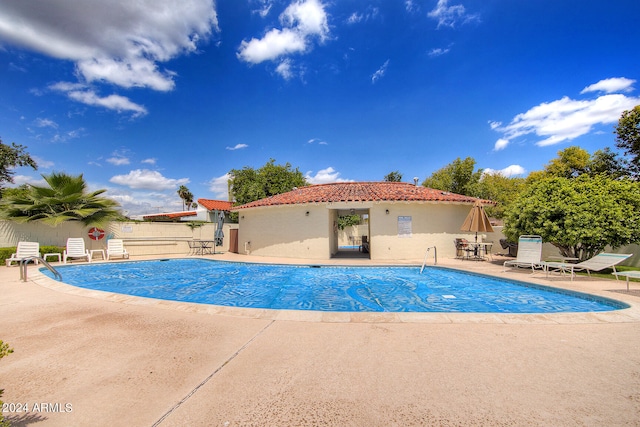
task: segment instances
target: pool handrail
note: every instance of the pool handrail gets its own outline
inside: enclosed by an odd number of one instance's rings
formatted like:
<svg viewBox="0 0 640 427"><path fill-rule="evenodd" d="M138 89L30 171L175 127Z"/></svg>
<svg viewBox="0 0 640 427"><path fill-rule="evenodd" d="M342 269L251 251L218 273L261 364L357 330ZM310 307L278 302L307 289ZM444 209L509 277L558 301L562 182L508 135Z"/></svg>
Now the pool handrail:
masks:
<svg viewBox="0 0 640 427"><path fill-rule="evenodd" d="M37 256L30 256L32 257L23 258L20 262L20 280L27 282L27 265L29 261L36 260L43 264L46 268L50 270L56 279L62 281L62 276L57 270L41 257Z"/></svg>
<svg viewBox="0 0 640 427"><path fill-rule="evenodd" d="M420 270L420 273L421 275L425 267L427 261L427 257L431 248L432 249L434 250L434 265L437 265L437 249L435 245L431 247L428 247L425 253L425 254L422 266Z"/></svg>

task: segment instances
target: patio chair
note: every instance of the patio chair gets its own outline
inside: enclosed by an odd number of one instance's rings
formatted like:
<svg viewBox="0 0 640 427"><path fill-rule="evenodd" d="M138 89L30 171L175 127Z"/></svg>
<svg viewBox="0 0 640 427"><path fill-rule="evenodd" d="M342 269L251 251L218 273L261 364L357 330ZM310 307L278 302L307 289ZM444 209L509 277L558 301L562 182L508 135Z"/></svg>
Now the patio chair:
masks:
<svg viewBox="0 0 640 427"><path fill-rule="evenodd" d="M367 253L371 252L370 251L370 244L368 238L368 236L362 236L362 241L360 247L360 252Z"/></svg>
<svg viewBox="0 0 640 427"><path fill-rule="evenodd" d="M455 238L454 243L456 250L456 258L463 259L470 258L470 253L474 251L474 250L469 244L467 240L463 238Z"/></svg>
<svg viewBox="0 0 640 427"><path fill-rule="evenodd" d="M576 270L581 271L587 271L589 277L591 271L600 271L606 268L613 268L613 274L617 273L615 266L633 255L633 254L600 253L600 254L582 262L575 264L559 262L543 262L547 278L550 270L557 271L562 273L571 272L571 280L573 281ZM618 279L617 274L616 279Z"/></svg>
<svg viewBox="0 0 640 427"><path fill-rule="evenodd" d="M514 257L517 255L517 251L518 245L515 243L508 242L507 239L500 239L500 244L502 248L503 249L507 249L508 251L508 256L512 256Z"/></svg>
<svg viewBox="0 0 640 427"><path fill-rule="evenodd" d="M541 258L542 254L542 246L543 242L541 237L536 235L523 235L519 237L517 254L515 260L509 260L504 262L503 271L506 271L506 266L523 267L527 267L535 271L536 268L544 268Z"/></svg>
<svg viewBox="0 0 640 427"><path fill-rule="evenodd" d="M124 246L122 239L109 239L107 243L106 256L107 260L109 260L113 257L129 258L129 254Z"/></svg>
<svg viewBox="0 0 640 427"><path fill-rule="evenodd" d="M66 248L63 253L63 261L66 265L68 259L81 259L86 258L87 262L91 262L91 255L89 251L85 248L85 243L83 238L67 238Z"/></svg>
<svg viewBox="0 0 640 427"><path fill-rule="evenodd" d="M38 242L32 242L22 241L18 243L16 253L13 253L10 258L5 259L7 267L11 266L12 262L19 262L25 259L32 257L41 257L41 255ZM39 263L38 259L34 259L35 264Z"/></svg>

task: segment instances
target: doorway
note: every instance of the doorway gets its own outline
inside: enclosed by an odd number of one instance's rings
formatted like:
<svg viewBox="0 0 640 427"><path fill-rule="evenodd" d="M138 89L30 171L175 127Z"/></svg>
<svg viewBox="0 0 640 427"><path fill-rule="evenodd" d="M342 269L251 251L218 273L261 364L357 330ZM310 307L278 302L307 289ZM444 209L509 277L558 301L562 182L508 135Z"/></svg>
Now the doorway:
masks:
<svg viewBox="0 0 640 427"><path fill-rule="evenodd" d="M335 210L334 215L336 227L334 227L334 248L332 258L353 258L370 259L370 242L369 209L354 209L339 209Z"/></svg>

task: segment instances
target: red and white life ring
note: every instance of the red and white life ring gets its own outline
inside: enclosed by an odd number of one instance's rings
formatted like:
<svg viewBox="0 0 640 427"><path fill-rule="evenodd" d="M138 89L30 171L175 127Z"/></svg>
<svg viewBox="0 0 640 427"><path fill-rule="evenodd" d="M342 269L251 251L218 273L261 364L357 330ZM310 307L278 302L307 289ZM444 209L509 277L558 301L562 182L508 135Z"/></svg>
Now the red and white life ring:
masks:
<svg viewBox="0 0 640 427"><path fill-rule="evenodd" d="M105 233L104 230L94 227L89 230L88 235L90 239L95 240L99 240L105 237Z"/></svg>

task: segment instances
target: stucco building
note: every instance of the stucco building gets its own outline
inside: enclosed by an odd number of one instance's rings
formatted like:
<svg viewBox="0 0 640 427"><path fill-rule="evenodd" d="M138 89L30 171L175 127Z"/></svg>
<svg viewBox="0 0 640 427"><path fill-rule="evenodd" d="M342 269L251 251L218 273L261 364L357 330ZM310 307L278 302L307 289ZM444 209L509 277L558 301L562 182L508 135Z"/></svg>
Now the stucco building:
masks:
<svg viewBox="0 0 640 427"><path fill-rule="evenodd" d="M366 226L362 232L369 242L369 257L374 260L391 260L418 259L425 255L426 248L436 246L439 256L451 257L455 256L454 238L459 237L474 239L474 235L462 233L460 229L476 198L441 191L407 183L387 182L350 182L308 186L232 208L239 214L239 229L238 244L240 253L249 253L254 255L317 259L329 259L339 253L339 239L338 220L339 216L359 214Z"/></svg>

